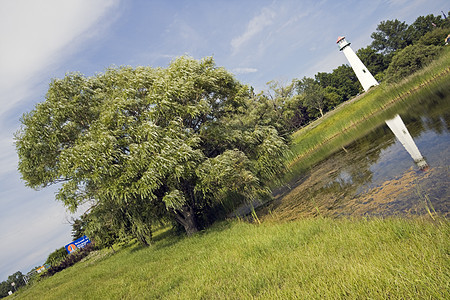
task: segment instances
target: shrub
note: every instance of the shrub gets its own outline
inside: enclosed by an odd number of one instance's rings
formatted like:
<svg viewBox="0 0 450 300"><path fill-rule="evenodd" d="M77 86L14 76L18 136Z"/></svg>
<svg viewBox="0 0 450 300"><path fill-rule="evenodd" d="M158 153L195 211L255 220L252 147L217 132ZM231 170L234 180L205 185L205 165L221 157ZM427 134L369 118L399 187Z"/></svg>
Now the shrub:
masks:
<svg viewBox="0 0 450 300"><path fill-rule="evenodd" d="M445 39L450 32L450 28L439 28L427 33L421 37L418 41L418 44L425 45L445 46Z"/></svg>
<svg viewBox="0 0 450 300"><path fill-rule="evenodd" d="M419 70L431 62L440 53L441 47L432 45L415 44L406 47L400 51L395 54L390 65L386 72L385 80L388 82L397 82L406 77Z"/></svg>
<svg viewBox="0 0 450 300"><path fill-rule="evenodd" d="M61 247L50 254L47 259L45 263L45 264L49 264L52 266L56 266L68 256L67 249L66 251L65 247Z"/></svg>
<svg viewBox="0 0 450 300"><path fill-rule="evenodd" d="M48 269L47 272L41 277L48 277L54 275L54 274L63 270L73 265L81 260L88 255L91 251L95 250L95 246L91 243L80 249L66 256L64 260L62 260L59 264Z"/></svg>

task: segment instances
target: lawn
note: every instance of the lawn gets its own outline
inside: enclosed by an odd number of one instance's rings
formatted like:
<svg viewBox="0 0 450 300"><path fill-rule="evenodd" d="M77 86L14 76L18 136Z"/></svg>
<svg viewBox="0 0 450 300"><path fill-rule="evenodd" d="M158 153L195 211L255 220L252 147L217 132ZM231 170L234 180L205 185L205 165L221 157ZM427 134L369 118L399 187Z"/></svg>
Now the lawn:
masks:
<svg viewBox="0 0 450 300"><path fill-rule="evenodd" d="M132 244L115 253L105 250L94 253L85 260L19 293L16 299L254 299L345 299L450 299L450 293L450 234L450 225L447 220L403 219L345 219L311 218L292 222L253 224L237 220L223 222L206 231L191 237L178 237L169 231L161 232L152 246L145 248Z"/></svg>

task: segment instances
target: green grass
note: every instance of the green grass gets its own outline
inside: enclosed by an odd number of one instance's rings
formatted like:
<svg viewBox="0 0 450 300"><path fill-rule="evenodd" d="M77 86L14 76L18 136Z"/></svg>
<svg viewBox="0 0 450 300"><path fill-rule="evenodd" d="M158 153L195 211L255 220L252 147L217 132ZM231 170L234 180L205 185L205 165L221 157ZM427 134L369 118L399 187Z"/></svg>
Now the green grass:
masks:
<svg viewBox="0 0 450 300"><path fill-rule="evenodd" d="M320 119L301 129L293 134L293 141L290 149L292 154L288 160L288 165L294 176L326 157L350 142L366 134L373 128L395 115L401 109L406 109L419 103L421 98L433 95L450 94L450 48L445 48L442 56L427 67L395 85L381 85L373 88L366 93L340 106Z"/></svg>
<svg viewBox="0 0 450 300"><path fill-rule="evenodd" d="M18 294L16 299L248 299L450 299L450 266L449 262L450 242L450 223L445 220L434 222L421 219L339 219L315 218L286 223L265 223L258 225L237 221L220 223L207 231L189 238L185 238L168 235L148 248L130 246L113 254L104 250L95 256L55 275Z"/></svg>

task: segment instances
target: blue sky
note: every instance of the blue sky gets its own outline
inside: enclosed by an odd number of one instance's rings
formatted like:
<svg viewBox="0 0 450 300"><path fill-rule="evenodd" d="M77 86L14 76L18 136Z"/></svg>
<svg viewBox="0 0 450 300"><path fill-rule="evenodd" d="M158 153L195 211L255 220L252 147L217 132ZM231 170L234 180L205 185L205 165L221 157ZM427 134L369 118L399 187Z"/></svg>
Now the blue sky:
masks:
<svg viewBox="0 0 450 300"><path fill-rule="evenodd" d="M234 73L241 82L251 85L258 91L267 90L266 83L272 80L288 83L294 78L311 77L318 72L328 72L346 62L343 54L339 52L336 42L338 36L345 35L355 51L371 43L370 35L381 21L397 18L410 24L420 15L447 13L450 9L449 0L350 0L336 1L252 0L130 1L108 0L0 0L0 208L0 282L18 270L25 273L35 266L42 265L49 253L71 241L71 215L53 198L57 186L38 191L26 188L17 171L17 158L13 142L13 133L19 128L21 115L32 110L35 104L44 100L48 85L52 78L61 78L68 72L80 72L88 76L104 71L107 66L131 65L167 66L174 57L186 54L198 59L207 56L213 56L217 64Z"/></svg>

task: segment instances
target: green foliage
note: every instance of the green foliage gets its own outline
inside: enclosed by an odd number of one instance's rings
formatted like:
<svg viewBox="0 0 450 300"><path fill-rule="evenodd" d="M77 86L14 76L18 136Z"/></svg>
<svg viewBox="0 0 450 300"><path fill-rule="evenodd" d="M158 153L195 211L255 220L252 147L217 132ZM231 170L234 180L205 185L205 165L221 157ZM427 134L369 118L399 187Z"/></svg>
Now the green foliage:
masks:
<svg viewBox="0 0 450 300"><path fill-rule="evenodd" d="M385 71L379 73L374 76L375 79L379 82L380 82L384 81L386 73L386 70L383 70Z"/></svg>
<svg viewBox="0 0 450 300"><path fill-rule="evenodd" d="M432 31L438 27L444 26L446 22L442 19L440 15L436 16L432 15L434 14L430 14L426 16L420 16L410 25L408 29L411 31L411 37L413 42L415 42L422 38L424 35Z"/></svg>
<svg viewBox="0 0 450 300"><path fill-rule="evenodd" d="M386 72L386 82L397 82L401 80L424 67L437 57L440 52L441 48L437 46L432 45L426 46L421 44L417 44L408 46L402 50L395 54L389 67Z"/></svg>
<svg viewBox="0 0 450 300"><path fill-rule="evenodd" d="M68 254L66 249L64 248L66 247L62 247L60 248L55 250L54 252L50 253L45 263L46 264L50 264L51 266L55 266L65 259Z"/></svg>
<svg viewBox="0 0 450 300"><path fill-rule="evenodd" d="M100 248L112 247L114 243L118 242L121 240L125 240L130 236L138 237L137 236L131 232L131 221L126 216L123 209L110 203L98 203L95 209L85 217L86 221L85 233L96 246ZM143 242L143 244L148 244L151 236L139 237ZM145 228L149 230L147 226Z"/></svg>
<svg viewBox="0 0 450 300"><path fill-rule="evenodd" d="M44 187L56 182L65 180L61 173L58 157L64 150L73 146L75 140L86 133L92 121L99 116L99 105L102 99L99 92L101 85L96 80L84 78L81 74L71 74L60 80L54 80L51 84L46 97L47 101L37 105L34 112L26 114L22 117L22 122L26 130L21 130L21 137L17 141L17 150L20 157L19 170L27 185L33 188Z"/></svg>
<svg viewBox="0 0 450 300"><path fill-rule="evenodd" d="M316 111L320 114L320 118L323 116L323 112L325 108L325 97L323 89L314 79L305 77L304 78L296 82L296 87L297 93L304 96L303 100L303 104L309 109L311 114L314 116L313 112Z"/></svg>
<svg viewBox="0 0 450 300"><path fill-rule="evenodd" d="M328 112L329 111L333 109L341 103L343 102L343 96L339 94L339 90L334 87L330 86L327 86L324 90L323 88L324 98L325 108Z"/></svg>
<svg viewBox="0 0 450 300"><path fill-rule="evenodd" d="M441 36L441 30L445 31L445 28L450 28L450 24L448 20L442 19L440 15L436 16L430 14L426 16L419 16L411 25L407 25L405 22L401 22L397 19L393 20L382 21L377 27L377 31L371 34L373 40L370 47L375 50L384 54L389 63L394 53L410 45L418 42L425 45L443 45L444 37ZM364 57L367 50L361 50L360 48L358 55ZM371 67L367 68L376 74L378 74L376 70L372 71ZM442 40L436 41L437 37L442 37ZM366 63L365 58L361 58L365 64ZM429 33L434 32L433 35ZM383 65L387 68L386 64Z"/></svg>
<svg viewBox="0 0 450 300"><path fill-rule="evenodd" d="M322 88L331 87L335 89L334 91L341 97L342 101L345 101L353 97L362 91L362 87L357 78L354 72L350 66L346 65L341 65L330 73L319 72L315 76L315 80Z"/></svg>
<svg viewBox="0 0 450 300"><path fill-rule="evenodd" d="M450 29L448 28L437 28L432 31L428 32L422 36L421 36L417 42L417 44L426 45L444 46L445 44L445 40L449 33L450 33Z"/></svg>
<svg viewBox="0 0 450 300"><path fill-rule="evenodd" d="M392 56L379 53L375 49L370 46L366 46L368 47L359 49L356 53L361 60L373 76L375 76L380 73L381 73L388 68Z"/></svg>
<svg viewBox="0 0 450 300"><path fill-rule="evenodd" d="M65 256L62 260L55 264L50 267L46 272L42 274L42 277L48 277L54 275L54 274L74 265L74 264L78 262L88 255L88 254L94 250L94 248L93 244L89 244L84 247L73 252L68 255Z"/></svg>
<svg viewBox="0 0 450 300"><path fill-rule="evenodd" d="M3 298L9 296L8 292L10 291L14 292L18 289L23 286L25 286L24 275L19 271L18 271L13 274L9 276L8 275L8 279L0 283L0 298ZM12 286L12 283L14 283L14 286Z"/></svg>
<svg viewBox="0 0 450 300"><path fill-rule="evenodd" d="M90 232L107 240L130 234L144 244L149 244L151 237L151 226L163 219L170 218L181 223L189 233L197 232L196 216L220 201L211 190L205 178L209 176L219 184L215 189L222 190L233 187L248 202L266 192L268 181L284 169L282 165L284 141L270 122L255 115L262 105L249 88L240 84L225 69L216 67L211 57L199 61L186 57L180 57L172 62L168 68L132 67L110 68L104 73L89 78L75 73L52 82L44 102L22 118L23 127L16 133L16 146L19 157L19 169L28 185L37 188L60 182L61 186L56 197L72 210L88 200L94 202L88 227ZM228 168L237 169L235 160L220 160L233 152L248 162L240 166L246 168L235 174L228 172L218 174L203 166L219 162L232 164ZM243 186L248 183L247 176L255 178L251 187ZM106 237L99 232L100 228L106 228Z"/></svg>
<svg viewBox="0 0 450 300"><path fill-rule="evenodd" d="M79 219L77 219L73 220L72 229L72 239L75 240L76 240L84 236L85 235L85 231L87 224L87 214L82 214Z"/></svg>
<svg viewBox="0 0 450 300"><path fill-rule="evenodd" d="M295 80L288 84L283 84L277 81L271 81L267 83L269 90L267 93L259 95L258 100L260 104L252 111L262 120L266 120L267 124L272 124L283 137L288 138L290 133L295 129L308 122L309 121L309 117L303 104L303 98L295 94Z"/></svg>
<svg viewBox="0 0 450 300"><path fill-rule="evenodd" d="M375 32L371 34L373 40L371 46L374 50L380 51L384 54L389 54L401 49L411 44L413 40L411 30L408 30L408 25L396 19L394 20L381 21L377 27Z"/></svg>

